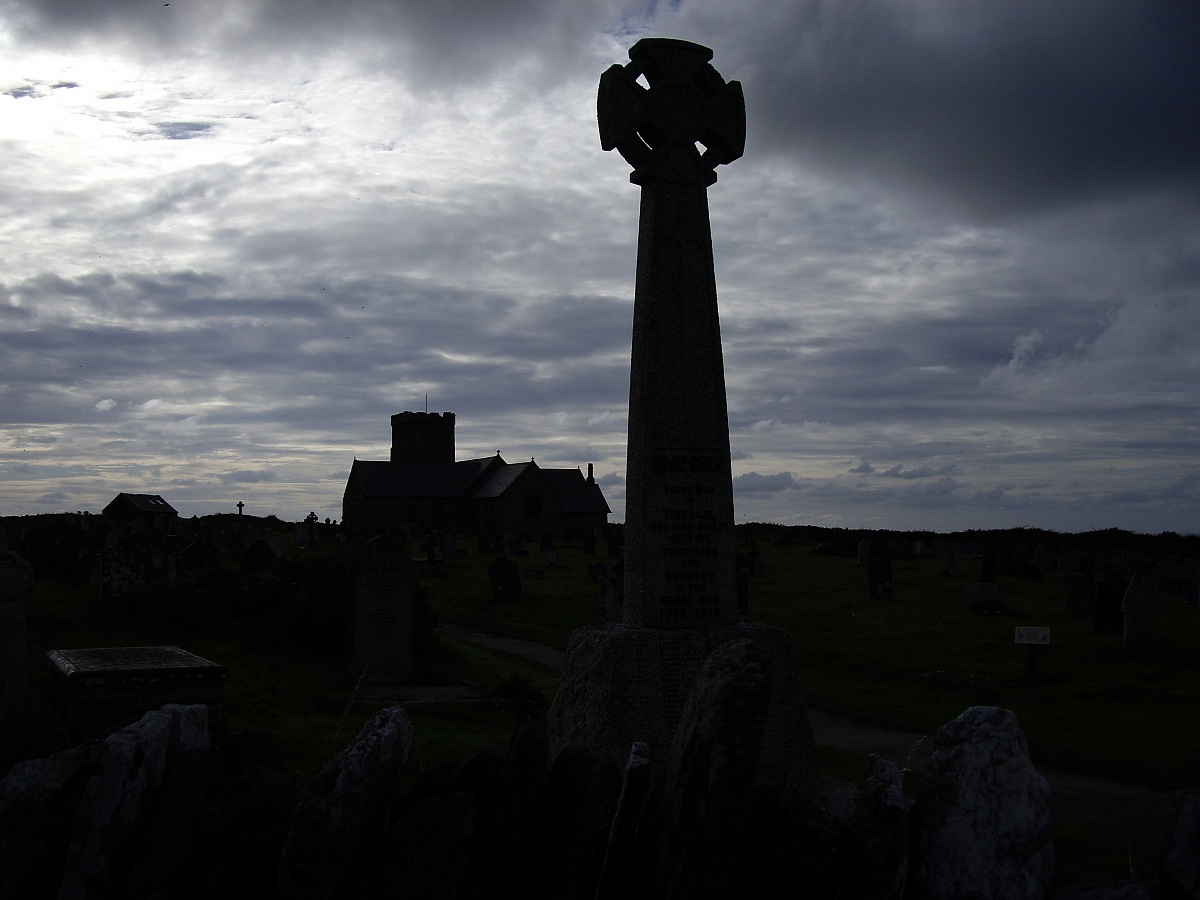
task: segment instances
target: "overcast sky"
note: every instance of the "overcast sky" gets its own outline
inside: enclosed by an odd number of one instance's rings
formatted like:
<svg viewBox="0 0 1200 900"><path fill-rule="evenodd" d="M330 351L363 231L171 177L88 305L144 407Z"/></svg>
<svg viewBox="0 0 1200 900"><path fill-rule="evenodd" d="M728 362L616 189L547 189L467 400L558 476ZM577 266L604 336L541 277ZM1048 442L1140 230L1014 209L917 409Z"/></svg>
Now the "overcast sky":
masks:
<svg viewBox="0 0 1200 900"><path fill-rule="evenodd" d="M1200 2L1193 0L1006 2L1002 0L641 0L169 0L0 2L0 513L100 510L118 491L160 493L185 516L223 511L338 518L351 460L388 458L391 413L426 409L457 413L457 458L495 454L552 467L594 466L618 521L623 520L626 416L639 191L619 154L601 151L594 118L597 79L642 36L680 37L711 47L721 76L742 82L747 104L747 150L709 191L725 354L737 521L933 530L1002 527L1200 532Z"/></svg>

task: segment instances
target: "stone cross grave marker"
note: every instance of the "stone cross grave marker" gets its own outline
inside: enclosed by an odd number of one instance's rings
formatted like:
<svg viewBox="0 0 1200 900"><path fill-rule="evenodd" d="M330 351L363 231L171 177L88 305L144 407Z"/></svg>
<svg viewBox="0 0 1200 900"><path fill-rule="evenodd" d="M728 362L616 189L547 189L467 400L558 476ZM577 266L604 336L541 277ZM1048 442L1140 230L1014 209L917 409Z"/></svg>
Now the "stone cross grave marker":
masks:
<svg viewBox="0 0 1200 900"><path fill-rule="evenodd" d="M402 547L386 536L378 536L363 544L356 570L354 605L354 665L356 674L366 683L394 683L410 676L414 669L413 632L415 580L410 560Z"/></svg>
<svg viewBox="0 0 1200 900"><path fill-rule="evenodd" d="M642 188L631 359L624 566L624 584L622 621L574 630L547 723L551 759L576 743L623 767L637 741L657 773L666 767L684 709L708 654L732 641L748 641L768 659L773 683L760 750L757 778L798 798L814 798L821 783L812 731L797 675L787 632L739 619L728 416L707 195L715 166L739 159L744 148L745 110L740 84L725 82L711 66L712 50L688 42L653 38L640 41L629 50L630 64L610 67L600 80L597 114L602 148L618 150L635 169L629 179ZM620 554L619 532L611 533L609 558ZM606 620L621 602L617 594L606 608Z"/></svg>
<svg viewBox="0 0 1200 900"><path fill-rule="evenodd" d="M689 42L660 38L639 40L629 51L630 64L611 66L600 79L597 120L603 149L616 149L634 168L630 181L642 186L630 379L625 554L625 625L664 628L719 626L738 622L736 563L728 418L707 190L717 180L713 168L741 157L745 138L745 105L739 82L726 83L710 64L712 50Z"/></svg>
<svg viewBox="0 0 1200 900"><path fill-rule="evenodd" d="M1124 619L1124 645L1127 650L1140 650L1154 644L1156 637L1158 610L1158 600L1154 572L1144 570L1135 574L1123 598L1122 610Z"/></svg>

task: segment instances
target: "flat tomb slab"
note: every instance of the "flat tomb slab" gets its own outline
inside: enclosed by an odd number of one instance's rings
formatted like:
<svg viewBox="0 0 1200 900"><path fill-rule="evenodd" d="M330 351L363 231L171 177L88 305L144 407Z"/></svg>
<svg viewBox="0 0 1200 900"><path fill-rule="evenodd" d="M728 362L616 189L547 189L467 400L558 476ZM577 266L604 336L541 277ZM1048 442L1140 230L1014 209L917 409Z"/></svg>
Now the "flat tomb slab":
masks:
<svg viewBox="0 0 1200 900"><path fill-rule="evenodd" d="M228 672L225 667L175 646L52 649L46 653L60 708L74 741L105 736L136 721L147 711L158 709L167 704L203 704L209 707L209 729L215 740L223 737L227 722L225 684Z"/></svg>

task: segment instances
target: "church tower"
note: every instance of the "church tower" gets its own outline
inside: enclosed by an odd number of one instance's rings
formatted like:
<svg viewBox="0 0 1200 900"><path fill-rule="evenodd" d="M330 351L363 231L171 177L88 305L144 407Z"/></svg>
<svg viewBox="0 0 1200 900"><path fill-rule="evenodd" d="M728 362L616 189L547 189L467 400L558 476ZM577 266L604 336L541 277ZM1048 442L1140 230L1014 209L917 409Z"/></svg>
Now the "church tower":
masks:
<svg viewBox="0 0 1200 900"><path fill-rule="evenodd" d="M391 416L392 442L390 457L391 462L416 463L453 463L455 455L454 426L455 414L451 412L435 413L405 411Z"/></svg>

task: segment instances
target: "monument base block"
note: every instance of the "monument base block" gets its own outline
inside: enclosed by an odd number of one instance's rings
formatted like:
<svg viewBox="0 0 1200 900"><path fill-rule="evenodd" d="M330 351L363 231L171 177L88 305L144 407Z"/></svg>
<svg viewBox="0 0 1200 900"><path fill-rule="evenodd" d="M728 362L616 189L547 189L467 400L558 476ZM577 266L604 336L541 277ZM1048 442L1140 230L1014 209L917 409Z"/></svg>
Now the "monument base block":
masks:
<svg viewBox="0 0 1200 900"><path fill-rule="evenodd" d="M568 746L580 745L624 768L634 741L645 742L654 775L665 767L686 701L701 667L713 649L732 640L749 639L774 663L774 680L756 782L778 786L788 796L806 800L818 795L821 781L811 724L801 691L790 641L783 630L756 623L715 626L704 630L632 628L620 624L580 628L573 631L558 689L550 710L548 725L551 759Z"/></svg>

